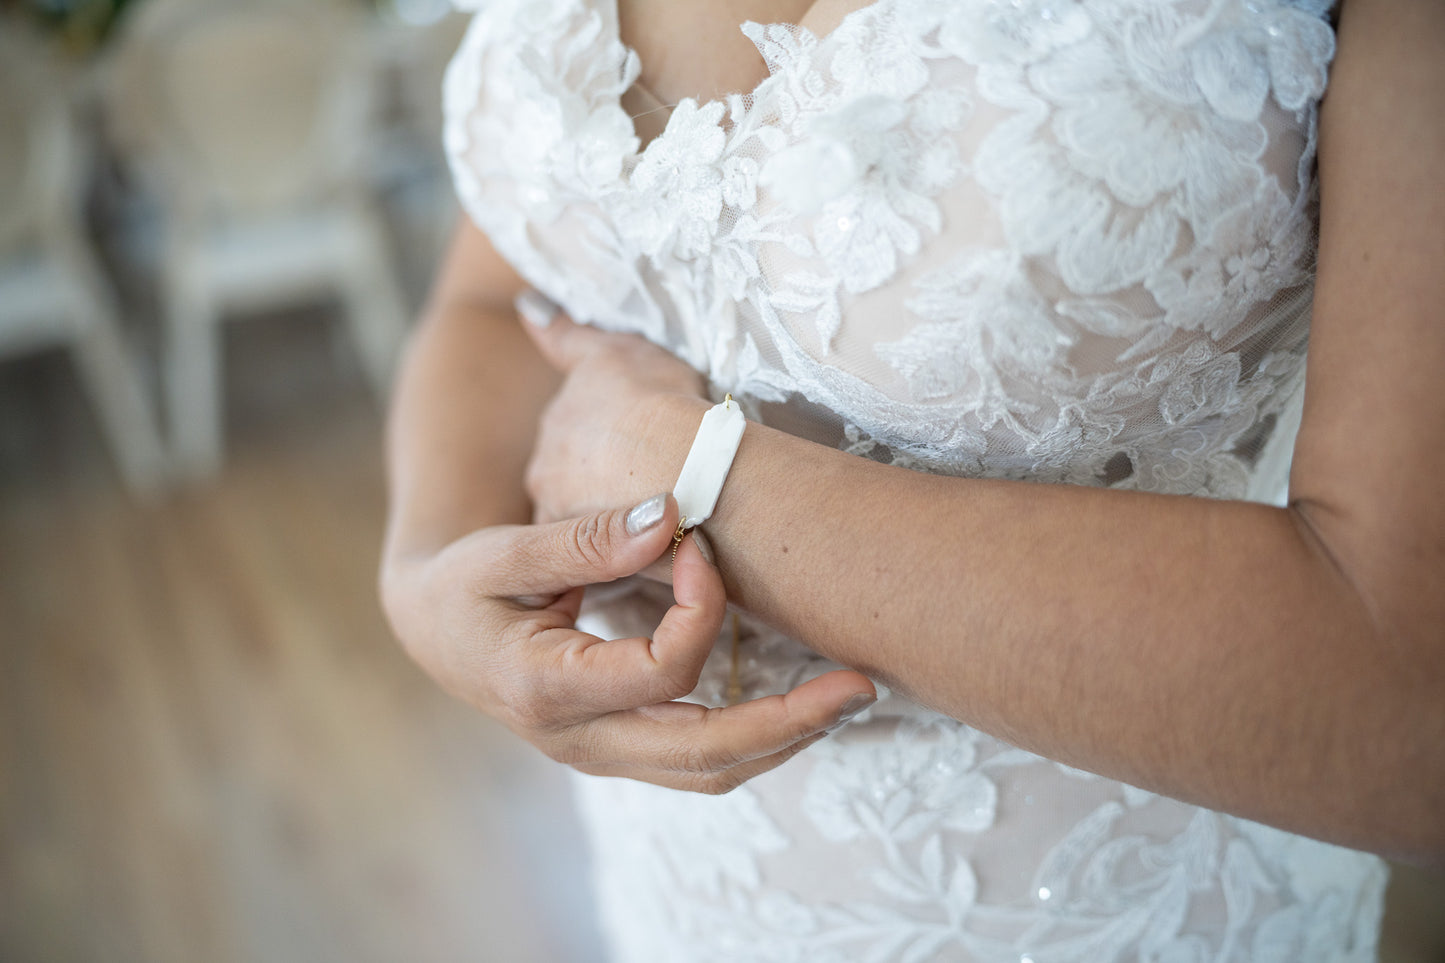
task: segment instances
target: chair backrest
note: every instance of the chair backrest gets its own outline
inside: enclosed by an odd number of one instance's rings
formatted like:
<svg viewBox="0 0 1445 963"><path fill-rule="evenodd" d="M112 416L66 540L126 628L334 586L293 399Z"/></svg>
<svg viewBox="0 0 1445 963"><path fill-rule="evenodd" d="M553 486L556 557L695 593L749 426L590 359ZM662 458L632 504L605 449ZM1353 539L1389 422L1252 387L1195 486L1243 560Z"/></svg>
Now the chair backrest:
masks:
<svg viewBox="0 0 1445 963"><path fill-rule="evenodd" d="M74 169L64 80L50 68L40 38L12 23L0 19L0 255L34 239L62 201Z"/></svg>
<svg viewBox="0 0 1445 963"><path fill-rule="evenodd" d="M123 30L117 49L110 105L120 142L157 192L183 204L240 213L296 205L353 177L364 142L369 103L357 18L335 4L270 0L146 0Z"/></svg>

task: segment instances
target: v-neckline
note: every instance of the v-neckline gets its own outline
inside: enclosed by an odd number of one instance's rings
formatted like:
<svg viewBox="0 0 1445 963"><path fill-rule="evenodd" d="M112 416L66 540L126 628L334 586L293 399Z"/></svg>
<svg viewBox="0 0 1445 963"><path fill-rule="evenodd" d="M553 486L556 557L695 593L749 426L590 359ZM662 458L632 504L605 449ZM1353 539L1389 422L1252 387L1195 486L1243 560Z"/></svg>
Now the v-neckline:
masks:
<svg viewBox="0 0 1445 963"><path fill-rule="evenodd" d="M765 86L777 76L764 53L759 50L769 71L750 90L730 92L704 99L692 97L686 97L674 104L667 103L635 79L629 90L635 87L651 100L669 112L667 121L653 137L644 140L636 129L636 117L627 112L638 145L631 158L640 158L651 146L665 136L676 108L682 101L693 100L699 110L720 103L726 106L739 97L750 109ZM820 37L808 27L800 24L746 20L738 25L739 30L752 26L765 32L777 26L811 38L813 51L862 15L875 13L887 0L870 0L844 15L832 29ZM637 64L639 79L643 62L639 53L622 38L618 5L619 0L601 0L601 3L610 5L610 18L608 24L610 36ZM618 94L618 105L621 110L621 101L627 91ZM585 4L592 0L580 0ZM725 108L723 116L729 116Z"/></svg>

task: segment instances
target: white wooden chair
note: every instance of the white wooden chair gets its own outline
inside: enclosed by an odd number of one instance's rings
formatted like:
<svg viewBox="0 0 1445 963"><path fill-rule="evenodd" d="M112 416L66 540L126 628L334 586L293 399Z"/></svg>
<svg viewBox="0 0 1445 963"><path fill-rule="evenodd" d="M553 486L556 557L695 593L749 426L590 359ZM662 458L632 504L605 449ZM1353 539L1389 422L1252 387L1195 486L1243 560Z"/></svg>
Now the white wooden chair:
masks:
<svg viewBox="0 0 1445 963"><path fill-rule="evenodd" d="M222 386L219 326L224 319L332 294L340 298L365 374L379 396L384 396L405 329L406 310L380 216L366 188L361 164L370 107L359 23L340 5L272 0L146 0L120 37L109 92L117 139L143 181L163 200L168 241L161 273L167 332L166 394L177 459L188 476L210 474L222 462Z"/></svg>
<svg viewBox="0 0 1445 963"><path fill-rule="evenodd" d="M89 243L81 210L87 161L74 125L65 79L44 57L41 42L12 23L0 21L0 200L0 355L61 346L69 350L124 480L137 494L153 495L166 481L166 457L154 414L137 365L122 334L117 298Z"/></svg>

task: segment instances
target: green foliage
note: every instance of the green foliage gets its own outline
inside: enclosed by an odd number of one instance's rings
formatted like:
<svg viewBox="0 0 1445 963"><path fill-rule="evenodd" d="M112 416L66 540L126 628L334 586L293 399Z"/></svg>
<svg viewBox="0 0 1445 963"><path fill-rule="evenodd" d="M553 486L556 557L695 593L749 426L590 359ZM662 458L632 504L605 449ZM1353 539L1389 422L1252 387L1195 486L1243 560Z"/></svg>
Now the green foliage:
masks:
<svg viewBox="0 0 1445 963"><path fill-rule="evenodd" d="M136 5L141 0L0 0L0 11L11 16L20 15L56 37L67 48L76 53L88 53L99 47L111 35L125 10Z"/></svg>

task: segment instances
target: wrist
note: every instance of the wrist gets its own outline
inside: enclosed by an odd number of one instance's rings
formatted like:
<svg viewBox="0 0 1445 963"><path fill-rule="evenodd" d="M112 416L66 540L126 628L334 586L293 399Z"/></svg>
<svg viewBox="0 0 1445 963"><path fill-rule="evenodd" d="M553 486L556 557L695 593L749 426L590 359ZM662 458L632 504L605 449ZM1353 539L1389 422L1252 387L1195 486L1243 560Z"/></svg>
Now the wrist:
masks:
<svg viewBox="0 0 1445 963"><path fill-rule="evenodd" d="M639 426L631 447L629 461L620 468L639 492L670 491L677 479L696 435L703 416L712 405L704 398L677 394L656 394L641 400L633 423Z"/></svg>
<svg viewBox="0 0 1445 963"><path fill-rule="evenodd" d="M412 638L424 568L428 559L419 553L408 553L394 550L388 546L384 548L378 574L378 595L383 613L394 635L405 644Z"/></svg>

